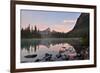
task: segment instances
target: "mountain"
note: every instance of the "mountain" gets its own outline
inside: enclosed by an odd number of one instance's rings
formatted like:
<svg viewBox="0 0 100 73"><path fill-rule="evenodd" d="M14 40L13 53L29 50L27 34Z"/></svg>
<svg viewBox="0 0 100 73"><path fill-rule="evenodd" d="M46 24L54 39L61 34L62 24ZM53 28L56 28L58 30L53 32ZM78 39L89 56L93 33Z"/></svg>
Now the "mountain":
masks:
<svg viewBox="0 0 100 73"><path fill-rule="evenodd" d="M73 37L80 37L89 36L89 13L81 13L81 14L78 19L77 18L76 24L72 31L71 30L68 34L68 36Z"/></svg>
<svg viewBox="0 0 100 73"><path fill-rule="evenodd" d="M43 32L50 32L51 30L49 27L48 28L42 31Z"/></svg>
<svg viewBox="0 0 100 73"><path fill-rule="evenodd" d="M50 37L50 35L51 31L50 33L51 29L49 28L48 28L44 30L39 32L39 33L43 39L44 38Z"/></svg>
<svg viewBox="0 0 100 73"><path fill-rule="evenodd" d="M40 31L40 34L44 35L48 35L50 33L51 29L49 28L46 29L42 31Z"/></svg>

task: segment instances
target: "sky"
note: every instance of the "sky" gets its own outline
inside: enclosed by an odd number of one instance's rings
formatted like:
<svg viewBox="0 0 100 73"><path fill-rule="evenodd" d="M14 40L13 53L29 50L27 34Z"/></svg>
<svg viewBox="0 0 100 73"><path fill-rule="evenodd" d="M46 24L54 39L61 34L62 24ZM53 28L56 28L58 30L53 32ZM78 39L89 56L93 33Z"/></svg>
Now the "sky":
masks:
<svg viewBox="0 0 100 73"><path fill-rule="evenodd" d="M34 26L38 27L36 28L39 29L41 31L46 29L49 28L52 30L50 31L56 30L54 31L61 32L66 32L64 33L68 32L74 28L72 27L74 27L78 17L79 17L81 13L79 12L66 12L56 11L58 12L54 11L41 11L37 10L39 11L33 10L21 10L21 28L25 28L24 29L28 27L29 25L29 23L34 30Z"/></svg>

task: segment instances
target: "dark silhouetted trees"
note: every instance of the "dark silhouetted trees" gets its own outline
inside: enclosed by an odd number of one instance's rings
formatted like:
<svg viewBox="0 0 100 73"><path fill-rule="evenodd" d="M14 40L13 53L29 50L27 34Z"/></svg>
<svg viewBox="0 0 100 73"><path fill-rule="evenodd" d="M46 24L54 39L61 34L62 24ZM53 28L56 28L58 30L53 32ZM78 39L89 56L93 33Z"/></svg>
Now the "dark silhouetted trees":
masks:
<svg viewBox="0 0 100 73"><path fill-rule="evenodd" d="M36 25L33 27L30 26L30 25L30 23L28 27L24 29L22 27L21 32L21 38L66 38L67 37L67 33L60 32L54 31L56 32L52 31L48 31L46 30L44 31L40 31L39 28L38 30ZM50 28L48 29L50 30Z"/></svg>
<svg viewBox="0 0 100 73"><path fill-rule="evenodd" d="M21 38L41 38L41 36L37 30L37 27L35 26L35 28L34 28L35 30L33 30L33 28L31 28L30 23L29 26L26 28L25 29L22 28L21 30ZM31 28L31 29L30 28Z"/></svg>

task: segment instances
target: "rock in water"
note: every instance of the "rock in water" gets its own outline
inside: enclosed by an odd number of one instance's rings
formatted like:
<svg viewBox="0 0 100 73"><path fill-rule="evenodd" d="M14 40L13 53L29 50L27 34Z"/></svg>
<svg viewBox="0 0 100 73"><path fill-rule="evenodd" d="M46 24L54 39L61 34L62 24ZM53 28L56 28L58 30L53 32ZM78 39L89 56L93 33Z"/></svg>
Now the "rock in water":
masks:
<svg viewBox="0 0 100 73"><path fill-rule="evenodd" d="M36 54L32 55L23 56L26 58L34 58L38 55Z"/></svg>

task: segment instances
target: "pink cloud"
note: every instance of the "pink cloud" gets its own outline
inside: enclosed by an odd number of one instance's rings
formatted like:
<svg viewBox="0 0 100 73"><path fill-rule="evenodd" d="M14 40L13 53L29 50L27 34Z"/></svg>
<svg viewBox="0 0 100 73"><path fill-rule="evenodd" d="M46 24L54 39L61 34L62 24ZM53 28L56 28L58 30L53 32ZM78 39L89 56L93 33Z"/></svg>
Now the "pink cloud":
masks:
<svg viewBox="0 0 100 73"><path fill-rule="evenodd" d="M63 23L66 24L72 24L76 23L76 20L64 20Z"/></svg>

